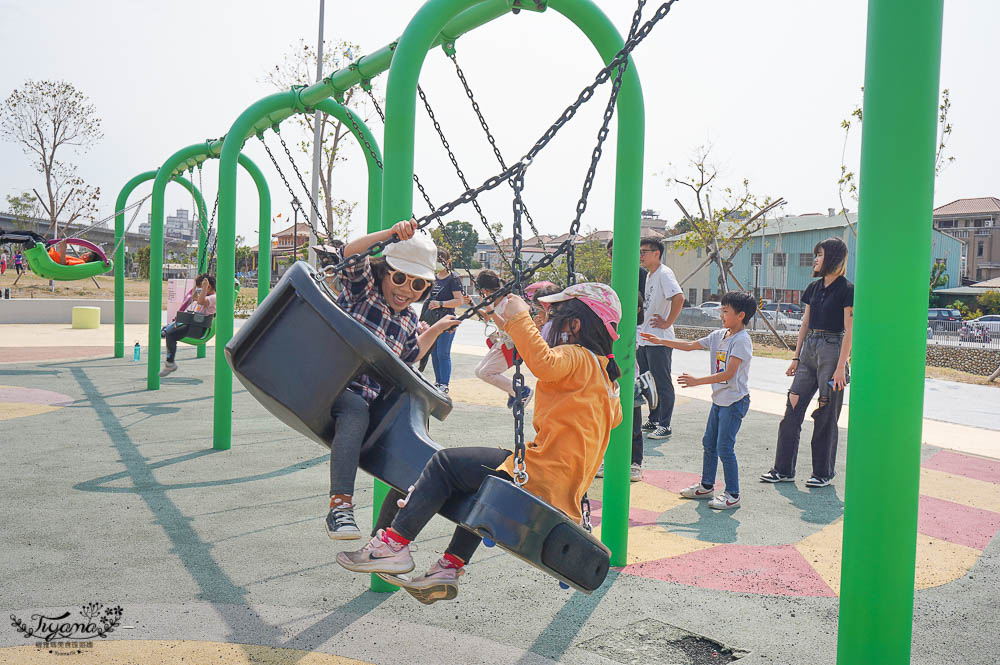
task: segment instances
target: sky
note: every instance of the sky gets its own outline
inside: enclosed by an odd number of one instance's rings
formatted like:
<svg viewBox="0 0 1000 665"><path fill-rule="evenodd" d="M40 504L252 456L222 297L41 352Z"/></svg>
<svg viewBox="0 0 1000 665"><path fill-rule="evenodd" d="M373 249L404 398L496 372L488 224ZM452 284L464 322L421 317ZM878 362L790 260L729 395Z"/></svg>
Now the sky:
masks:
<svg viewBox="0 0 1000 665"><path fill-rule="evenodd" d="M736 186L746 177L757 195L786 198L785 215L839 209L837 182L845 138L839 123L861 102L867 3L810 0L681 0L634 54L645 98L646 129L643 206L674 222L680 217L674 198L689 202L689 194L666 180L690 172L689 161L700 146L711 145L711 161L720 168L720 184ZM76 163L86 182L101 187L100 216L112 215L118 191L133 175L155 168L179 148L224 134L246 106L274 91L265 76L301 40L316 44L320 0L289 0L279 4L257 0L174 0L156 3L133 0L0 0L0 40L7 56L0 72L0 93L5 97L27 79L62 79L89 96L103 122L104 140L87 154L60 156ZM578 30L554 11L505 16L459 39L458 57L508 163L522 156L601 68L600 58ZM993 174L1000 172L1000 134L993 110L1000 107L1000 89L985 75L994 70L994 27L1000 20L1000 4L986 0L954 0L945 4L941 83L952 99L950 153L956 160L937 178L935 206L964 197L1000 196ZM610 87L605 85L533 163L526 181L525 200L541 232L559 234L569 229ZM426 60L420 80L470 182L479 183L500 170L447 58L437 49ZM374 0L358 3L329 1L324 26L327 41L350 40L367 54L397 39L420 3L401 0ZM418 113L416 169L436 205L457 197L463 190L426 116ZM350 141L334 176L337 197L357 202L350 235L361 234L365 225L367 176L361 147ZM612 228L615 131L613 126L582 227L600 229ZM0 142L0 195L13 194L43 185L18 144ZM256 245L257 199L251 180L240 174L236 232ZM275 213L290 219L290 195L255 139L244 149L267 175ZM510 190L499 189L481 199L488 218L511 226ZM595 0L624 34L635 6L631 0ZM166 211L192 207L186 191L176 186L167 189ZM211 206L217 183L217 159L204 168L205 196ZM848 167L856 171L861 133L853 130L846 151ZM479 223L470 206L449 217ZM374 117L369 124L381 143L382 124ZM311 159L302 153L296 159L306 172ZM151 184L137 188L133 201L149 192ZM426 212L415 192L415 212ZM654 0L647 5L646 17L659 5Z"/></svg>

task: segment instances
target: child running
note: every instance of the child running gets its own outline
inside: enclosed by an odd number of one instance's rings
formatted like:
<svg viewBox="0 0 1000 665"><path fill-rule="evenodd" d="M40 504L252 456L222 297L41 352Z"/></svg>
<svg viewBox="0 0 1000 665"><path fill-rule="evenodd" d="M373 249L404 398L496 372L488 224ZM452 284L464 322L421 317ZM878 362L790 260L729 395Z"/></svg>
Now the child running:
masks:
<svg viewBox="0 0 1000 665"><path fill-rule="evenodd" d="M515 344L503 330L501 319L494 314L495 310L502 311L510 296L504 296L491 307L484 308L480 316L487 324L491 322L497 325L498 330L488 337L489 350L476 367L475 372L477 378L506 392L508 396L507 407L512 409L516 399L512 379L503 374L511 367L511 359ZM488 298L500 288L501 283L498 274L490 270L482 270L476 279L476 285L483 298ZM526 404L532 393L531 387L523 386L523 400Z"/></svg>
<svg viewBox="0 0 1000 665"><path fill-rule="evenodd" d="M341 276L344 288L336 302L342 309L363 324L406 363L413 363L427 353L439 335L459 324L452 315L445 316L418 336L418 316L409 306L425 298L433 281L437 249L428 233L418 230L416 221L400 221L391 228L361 237L347 244L342 252L345 258L361 253L373 245L397 235L402 241L388 245L380 258L368 258L343 272ZM337 540L357 539L361 536L354 517L353 493L362 443L369 426L369 408L382 388L372 376L361 375L334 402L331 411L336 423L330 458L330 509L324 523L329 538Z"/></svg>
<svg viewBox="0 0 1000 665"><path fill-rule="evenodd" d="M617 295L608 285L582 282L544 300L557 303L549 340L544 340L530 317L528 304L513 294L496 318L517 345L529 369L538 379L534 419L535 439L526 443L525 462L529 477L524 488L565 513L571 519L582 522L580 501L593 478L608 445L610 430L621 422L622 416L616 381L621 373L612 356L612 341L618 338L621 309ZM481 540L479 536L458 526L444 554L425 574L411 579L399 576L415 568L408 545L451 496L475 492L488 476L513 478L512 451L487 446L443 449L433 455L388 528L379 530L362 550L338 553L337 562L350 571L381 574L425 604L456 598L459 578Z"/></svg>
<svg viewBox="0 0 1000 665"><path fill-rule="evenodd" d="M649 333L641 333L642 338L649 342L680 350L689 351L704 348L709 350L711 375L697 378L685 373L678 377L678 383L683 387L712 384L712 404L703 441L704 450L701 482L680 491L682 497L694 499L710 499L708 507L721 510L734 509L740 507L740 494L737 459L735 453L735 440L750 403L748 384L749 370L753 349L751 337L745 329L746 324L756 311L756 303L750 294L731 292L721 298L721 317L723 327L696 341L682 341L659 338ZM721 458L725 480L725 492L713 498L718 463Z"/></svg>

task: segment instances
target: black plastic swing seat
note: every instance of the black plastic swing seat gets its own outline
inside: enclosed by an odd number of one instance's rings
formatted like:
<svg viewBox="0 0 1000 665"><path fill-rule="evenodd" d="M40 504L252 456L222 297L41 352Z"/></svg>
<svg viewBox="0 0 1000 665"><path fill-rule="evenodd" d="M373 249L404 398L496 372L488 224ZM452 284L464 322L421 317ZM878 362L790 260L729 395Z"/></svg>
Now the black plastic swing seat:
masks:
<svg viewBox="0 0 1000 665"><path fill-rule="evenodd" d="M178 325L184 324L188 326L187 331L186 338L199 339L203 339L210 330L214 330L213 326L214 322L214 315L196 312L180 311L175 314L175 320Z"/></svg>
<svg viewBox="0 0 1000 665"><path fill-rule="evenodd" d="M335 305L331 292L314 278L313 270L300 261L287 271L280 282L226 346L225 355L241 383L270 412L297 431L328 448L334 432L331 405L356 376L367 373L378 381L383 389L372 406L369 430L362 446L360 468L405 493L440 446L426 433L431 415L442 421L452 409L451 401L395 355L365 327ZM493 542L509 552L586 594L601 586L609 569L610 552L602 543L560 511L511 482L491 476L476 493L452 499L439 510L441 515Z"/></svg>

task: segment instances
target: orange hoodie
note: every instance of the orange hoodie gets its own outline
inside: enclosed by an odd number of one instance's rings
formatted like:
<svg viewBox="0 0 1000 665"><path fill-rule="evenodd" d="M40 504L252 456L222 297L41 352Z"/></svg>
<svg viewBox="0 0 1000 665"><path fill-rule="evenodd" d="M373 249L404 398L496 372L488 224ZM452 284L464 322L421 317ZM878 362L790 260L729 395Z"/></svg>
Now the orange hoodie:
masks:
<svg viewBox="0 0 1000 665"><path fill-rule="evenodd" d="M560 510L578 523L582 520L580 501L595 477L608 445L610 431L622 421L622 412L616 383L609 381L606 372L607 358L597 356L580 345L562 345L552 348L543 339L528 312L522 312L507 321L505 328L528 367L537 379L533 424L536 434L534 441L526 441L525 464L529 478L524 488ZM498 468L513 476L513 455Z"/></svg>

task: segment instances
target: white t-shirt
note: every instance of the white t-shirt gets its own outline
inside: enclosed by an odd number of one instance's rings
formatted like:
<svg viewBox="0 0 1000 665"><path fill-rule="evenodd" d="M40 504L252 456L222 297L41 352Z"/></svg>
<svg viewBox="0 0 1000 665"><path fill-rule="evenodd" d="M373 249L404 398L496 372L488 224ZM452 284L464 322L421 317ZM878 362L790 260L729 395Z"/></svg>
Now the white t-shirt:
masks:
<svg viewBox="0 0 1000 665"><path fill-rule="evenodd" d="M648 333L666 339L675 339L673 327L665 329L653 327L652 320L654 315L660 315L664 320L668 318L671 307L671 297L683 293L672 270L663 264L658 269L647 276L644 297L644 323L639 326L637 332L637 346L649 346L653 344L638 337L638 333Z"/></svg>
<svg viewBox="0 0 1000 665"><path fill-rule="evenodd" d="M739 358L741 363L733 378L726 382L712 383L712 403L721 406L730 406L749 394L748 381L753 346L751 337L745 329L727 338L725 336L729 331L723 327L698 340L699 345L709 350L710 375L725 371L731 358Z"/></svg>
<svg viewBox="0 0 1000 665"><path fill-rule="evenodd" d="M203 306L198 303L197 296L193 296L189 305L187 306L186 311L191 312L202 313L208 315L214 315L216 312L216 294L206 296L205 300L206 302L204 306Z"/></svg>

